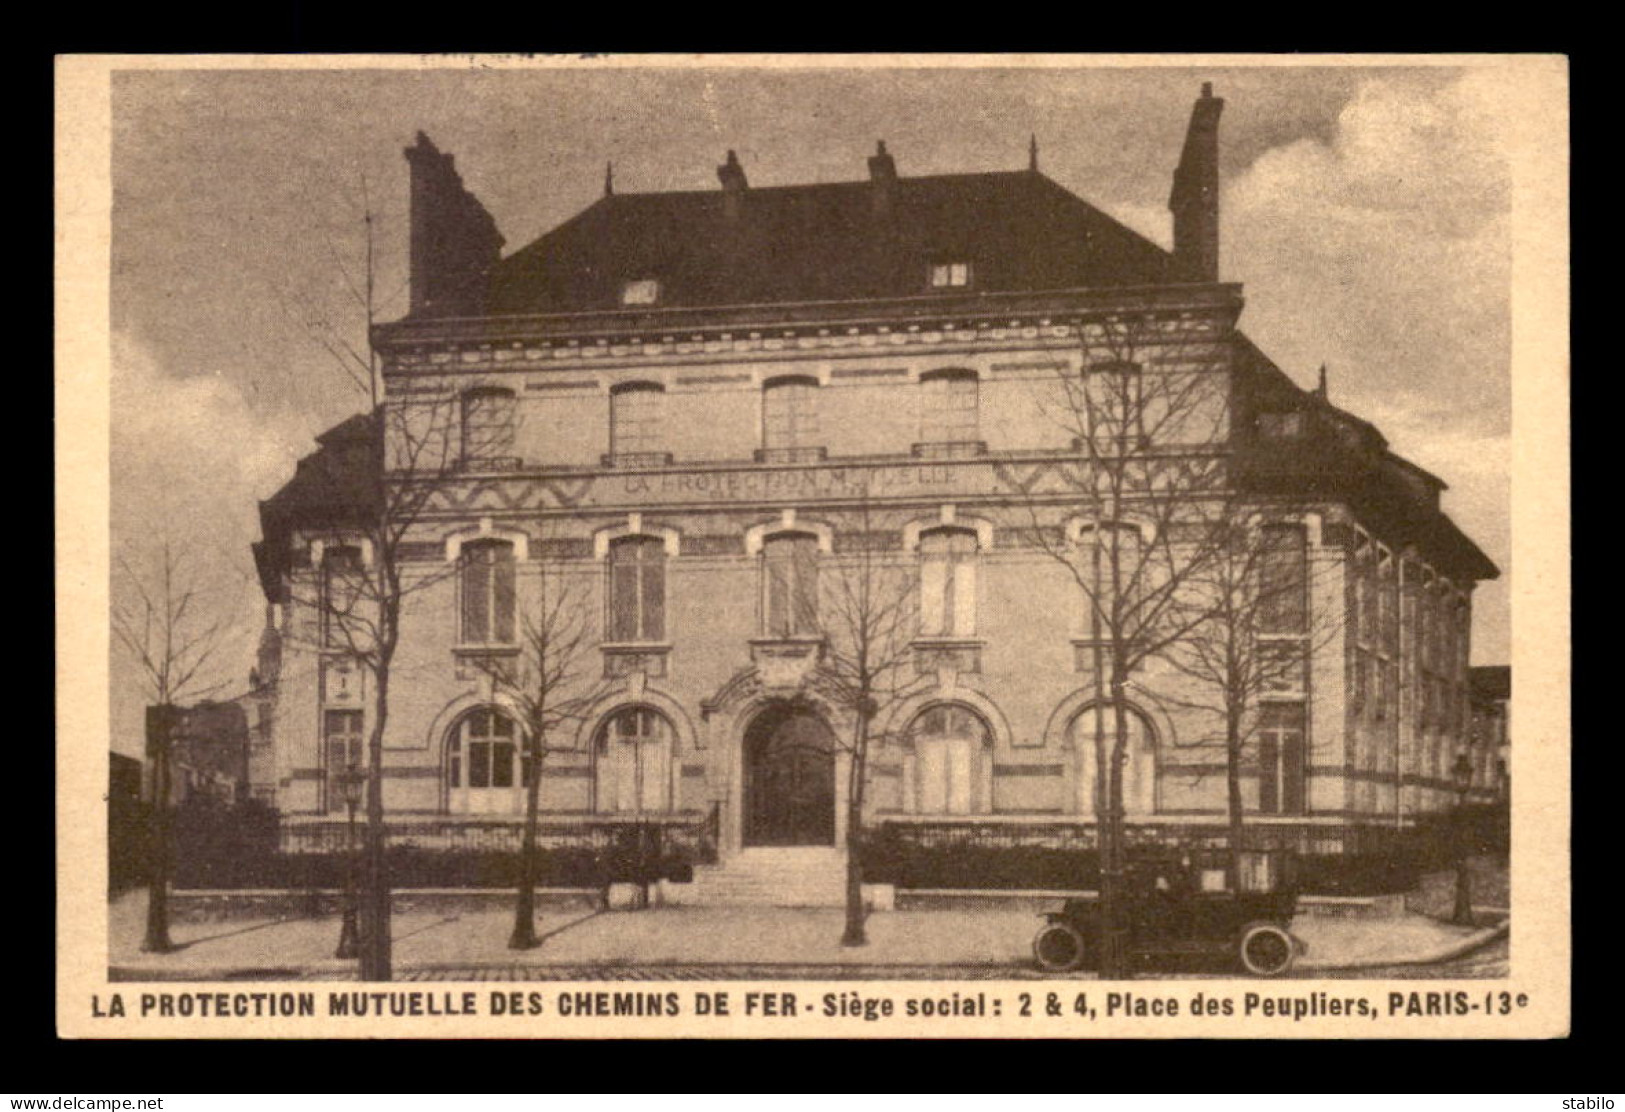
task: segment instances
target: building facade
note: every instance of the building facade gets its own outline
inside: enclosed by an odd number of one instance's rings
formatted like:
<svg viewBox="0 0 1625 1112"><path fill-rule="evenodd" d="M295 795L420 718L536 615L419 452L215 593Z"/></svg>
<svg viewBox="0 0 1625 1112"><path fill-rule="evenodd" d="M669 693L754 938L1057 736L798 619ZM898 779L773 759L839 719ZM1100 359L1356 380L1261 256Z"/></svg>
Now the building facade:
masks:
<svg viewBox="0 0 1625 1112"><path fill-rule="evenodd" d="M1468 653L1473 585L1497 571L1438 507L1444 483L1390 452L1378 430L1294 383L1239 331L1242 287L1219 280L1218 127L1223 101L1203 88L1173 180L1174 250L1154 246L1044 176L1034 150L1026 170L906 178L881 143L865 181L757 188L730 151L714 191L605 196L537 241L507 256L493 220L426 136L406 151L412 183L411 312L375 330L389 421L356 418L328 432L285 489L262 506L264 538L255 551L270 608L253 767L256 797L274 799L289 830L330 825L342 811L336 771L358 756L374 712L370 673L355 661L329 598L377 556L345 529L372 507L371 461L436 461L399 550L406 584L384 744L385 811L404 835L453 845L513 838L534 768L522 740L524 713L493 676L524 665L527 620L567 596L589 634L574 690L580 708L546 740L538 790L546 829L652 822L711 831L723 871L793 850L835 878L847 821L852 710L826 692L831 596L860 552L913 576L906 691L880 708L863 788L865 824L901 836L968 836L1088 845L1095 824L1101 635L1072 554L1119 528L1147 547L1164 541L1132 506L1103 522L1090 471L1102 435L1127 460L1217 460L1227 499L1279 531L1304 596L1268 630L1301 663L1259 695L1242 775L1249 825L1314 853L1354 852L1365 830L1396 829L1455 800L1449 767L1469 735ZM1130 829L1149 841L1211 840L1225 825L1224 723L1182 670L1153 653L1133 676L1124 798ZM1138 400L1133 416L1075 386L1097 381ZM1144 401L1178 377L1183 418Z"/></svg>
<svg viewBox="0 0 1625 1112"><path fill-rule="evenodd" d="M1494 788L1498 802L1506 803L1510 795L1510 734L1511 670L1509 666L1480 666L1471 668L1469 678L1472 712L1472 756L1475 762L1475 777Z"/></svg>

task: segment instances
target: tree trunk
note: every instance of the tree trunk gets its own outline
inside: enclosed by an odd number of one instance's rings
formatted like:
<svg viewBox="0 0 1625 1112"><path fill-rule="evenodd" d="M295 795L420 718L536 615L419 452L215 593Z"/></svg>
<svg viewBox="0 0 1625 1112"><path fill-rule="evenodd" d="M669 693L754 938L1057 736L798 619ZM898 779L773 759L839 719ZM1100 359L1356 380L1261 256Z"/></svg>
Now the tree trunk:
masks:
<svg viewBox="0 0 1625 1112"><path fill-rule="evenodd" d="M1241 770L1242 744L1239 713L1229 708L1226 715L1226 767L1228 826L1228 887L1233 892L1240 892L1241 870L1241 854L1243 850L1244 826L1244 807L1241 789Z"/></svg>
<svg viewBox="0 0 1625 1112"><path fill-rule="evenodd" d="M145 935L141 948L143 952L164 953L175 949L169 934L169 917L168 900L172 854L170 793L171 789L170 751L172 736L173 707L164 703L159 709L159 718L154 738L153 796L148 853L149 877L149 894Z"/></svg>
<svg viewBox="0 0 1625 1112"><path fill-rule="evenodd" d="M1112 703L1114 718L1114 736L1107 774L1107 824L1109 831L1108 851L1102 874L1102 899L1104 945L1102 950L1100 971L1103 979L1127 979L1130 973L1126 951L1125 926L1123 921L1125 889L1123 882L1126 864L1122 772L1126 755L1127 727L1122 691L1123 684L1114 676L1112 687Z"/></svg>
<svg viewBox="0 0 1625 1112"><path fill-rule="evenodd" d="M866 918L862 895L862 872L860 856L867 739L867 717L860 711L855 731L853 752L849 769L845 839L846 854L845 925L841 942L843 946L855 947L867 945Z"/></svg>
<svg viewBox="0 0 1625 1112"><path fill-rule="evenodd" d="M387 660L381 655L375 678L377 683L376 720L369 744L369 768L364 880L366 890L363 901L361 977L365 982L386 982L392 980L391 901L385 862L385 836L382 794L382 742L386 723L389 676Z"/></svg>
<svg viewBox="0 0 1625 1112"><path fill-rule="evenodd" d="M535 931L535 893L536 863L539 805L539 794L545 750L538 746L534 751L530 765L530 781L527 787L526 814L521 850L520 879L515 908L515 921L508 948L518 950L533 948L539 944Z"/></svg>

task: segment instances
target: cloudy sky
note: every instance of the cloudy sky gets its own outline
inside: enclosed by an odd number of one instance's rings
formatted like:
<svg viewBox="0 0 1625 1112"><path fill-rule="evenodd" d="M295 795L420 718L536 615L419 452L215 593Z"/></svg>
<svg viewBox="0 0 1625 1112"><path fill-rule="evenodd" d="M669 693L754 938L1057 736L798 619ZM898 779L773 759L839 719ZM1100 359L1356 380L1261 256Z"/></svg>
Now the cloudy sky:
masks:
<svg viewBox="0 0 1625 1112"><path fill-rule="evenodd" d="M1396 450L1446 480L1445 508L1504 571L1478 592L1474 663L1505 663L1509 654L1509 190L1493 74L1471 69L1246 68L817 70L439 70L115 72L113 84L113 545L139 573L163 536L196 557L215 605L239 616L240 633L221 656L222 693L241 691L252 656L259 604L247 545L257 537L256 501L278 489L317 433L361 407L351 384L295 320L294 300L313 301L338 322L354 318L343 275L360 273L362 189L379 217L379 279L387 319L405 313L406 166L401 152L420 128L450 153L514 250L595 200L611 160L618 192L716 188L715 166L735 148L754 185L862 179L876 139L884 137L902 175L1021 168L1035 133L1045 174L1165 246L1172 242L1165 200L1193 99L1206 79L1227 102L1222 124L1222 279L1245 283L1244 329L1302 386L1329 365L1332 401L1378 424ZM126 660L114 647L114 745L131 749L143 695ZM114 603L129 594L115 574Z"/></svg>

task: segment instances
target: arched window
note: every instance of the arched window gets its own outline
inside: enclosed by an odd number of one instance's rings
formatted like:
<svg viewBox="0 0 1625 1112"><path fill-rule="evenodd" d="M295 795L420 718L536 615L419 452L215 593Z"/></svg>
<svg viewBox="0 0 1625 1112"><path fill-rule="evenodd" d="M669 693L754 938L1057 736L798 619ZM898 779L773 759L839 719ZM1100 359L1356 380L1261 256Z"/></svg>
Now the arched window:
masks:
<svg viewBox="0 0 1625 1112"><path fill-rule="evenodd" d="M530 769L529 760L520 761L522 732L512 717L496 707L481 707L462 716L454 725L447 739L446 763L449 809L452 813L515 813L523 807L523 788L527 787Z"/></svg>
<svg viewBox="0 0 1625 1112"><path fill-rule="evenodd" d="M462 459L465 466L499 465L512 463L515 426L515 395L508 389L482 387L467 391L461 396Z"/></svg>
<svg viewBox="0 0 1625 1112"><path fill-rule="evenodd" d="M979 769L984 752L992 745L991 731L981 717L967 707L958 704L945 703L928 706L913 719L907 731L914 747L916 759L917 810L924 814L967 814L981 808L981 800L987 793L976 789L981 777Z"/></svg>
<svg viewBox="0 0 1625 1112"><path fill-rule="evenodd" d="M1107 780L1099 774L1102 756L1109 763L1116 745L1116 715L1110 703L1096 703L1081 709L1068 726L1069 741L1079 756L1078 806L1081 813L1097 817L1105 813ZM1152 728L1142 713L1132 708L1126 708L1125 723L1127 736L1122 776L1122 801L1124 813L1131 816L1153 814L1155 809L1156 767Z"/></svg>
<svg viewBox="0 0 1625 1112"><path fill-rule="evenodd" d="M668 718L652 708L637 706L617 710L600 727L594 742L595 810L604 813L657 813L670 810L674 730Z"/></svg>
<svg viewBox="0 0 1625 1112"><path fill-rule="evenodd" d="M922 533L920 537L920 602L922 635L930 637L972 637L976 629L976 561L978 538L974 531L956 528L944 528Z"/></svg>
<svg viewBox="0 0 1625 1112"><path fill-rule="evenodd" d="M660 384L649 382L619 384L611 393L611 462L618 466L661 465L670 459L664 450L663 428L664 390Z"/></svg>
<svg viewBox="0 0 1625 1112"><path fill-rule="evenodd" d="M459 575L460 643L466 645L500 644L507 645L515 643L515 569L513 546L509 542L497 540L481 540L463 544L461 549Z"/></svg>
<svg viewBox="0 0 1625 1112"><path fill-rule="evenodd" d="M976 372L962 369L933 371L921 376L922 404L922 454L931 455L977 454L980 450L979 425L979 384Z"/></svg>
<svg viewBox="0 0 1625 1112"><path fill-rule="evenodd" d="M613 541L609 548L609 640L616 642L657 642L665 639L665 543L660 537L628 536Z"/></svg>
<svg viewBox="0 0 1625 1112"><path fill-rule="evenodd" d="M779 533L767 538L762 549L762 596L763 634L769 637L813 636L818 632L818 542L815 536L803 533Z"/></svg>
<svg viewBox="0 0 1625 1112"><path fill-rule="evenodd" d="M804 376L774 378L763 385L763 460L770 462L790 462L819 458L821 445L817 405L818 382L815 378Z"/></svg>

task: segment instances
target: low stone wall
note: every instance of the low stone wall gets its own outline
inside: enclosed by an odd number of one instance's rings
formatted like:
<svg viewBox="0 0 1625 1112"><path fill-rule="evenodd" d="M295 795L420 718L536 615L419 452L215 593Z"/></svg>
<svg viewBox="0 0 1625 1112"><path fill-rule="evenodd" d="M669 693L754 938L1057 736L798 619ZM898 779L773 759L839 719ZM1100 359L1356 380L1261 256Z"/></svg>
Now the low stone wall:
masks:
<svg viewBox="0 0 1625 1112"><path fill-rule="evenodd" d="M1379 919L1400 917L1406 913L1406 896L1402 893L1365 897L1299 896L1298 915L1312 915L1316 917L1339 918Z"/></svg>
<svg viewBox="0 0 1625 1112"><path fill-rule="evenodd" d="M338 915L342 910L344 895L341 890L175 890L170 896L170 911L173 921L189 923L240 920L317 918ZM513 890L406 889L392 892L392 908L395 915L411 912L451 913L512 909L516 896ZM537 908L594 910L602 906L603 894L595 889L538 889L536 893Z"/></svg>
<svg viewBox="0 0 1625 1112"><path fill-rule="evenodd" d="M918 910L990 909L1007 910L1029 910L1036 914L1059 910L1064 901L1071 898L1097 898L1098 892L1083 890L1043 890L897 889L896 905L899 909ZM1394 918L1405 914L1405 895L1396 894L1388 896L1354 897L1303 895L1298 898L1297 913L1301 916L1348 918Z"/></svg>

